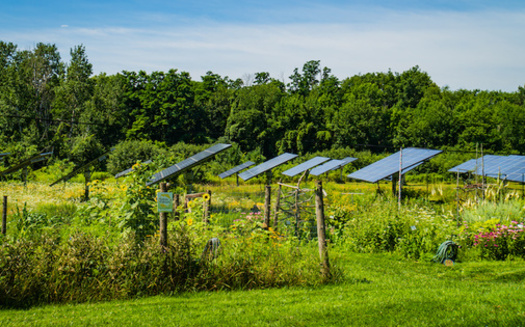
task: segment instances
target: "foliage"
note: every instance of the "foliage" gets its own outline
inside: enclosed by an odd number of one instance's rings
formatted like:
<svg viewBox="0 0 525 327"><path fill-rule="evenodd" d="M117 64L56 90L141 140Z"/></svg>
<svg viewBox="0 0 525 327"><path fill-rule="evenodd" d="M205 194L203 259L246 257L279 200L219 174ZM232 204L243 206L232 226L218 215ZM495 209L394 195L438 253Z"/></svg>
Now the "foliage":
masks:
<svg viewBox="0 0 525 327"><path fill-rule="evenodd" d="M525 153L522 127L525 121L525 104L523 86L515 92L469 90L453 90L438 87L426 72L415 66L403 72L378 72L350 76L340 80L318 60L307 61L301 68L294 68L288 86L266 72L256 72L253 82L243 85L241 81L223 77L210 71L194 81L188 73L174 69L164 72L124 72L109 76L105 74L92 76L93 68L84 45L71 48L69 62L63 62L55 44L38 43L32 50L22 50L12 43L0 41L0 122L3 127L0 131L0 147L12 153L11 162L42 150L53 148L59 160L67 159L80 164L122 142L122 149L133 150L133 146L126 142L137 141L138 150L115 155L110 167L113 172L148 155L158 155L156 147L170 147L181 142L202 145L224 140L238 144L241 154L257 150L267 159L285 151L303 155L347 149L370 151L363 159L408 146L440 148L452 150L426 167L428 172L443 174L458 161L473 158L473 153L454 155L455 151L474 151L476 144L483 144L485 153ZM156 146L147 147L147 141Z"/></svg>

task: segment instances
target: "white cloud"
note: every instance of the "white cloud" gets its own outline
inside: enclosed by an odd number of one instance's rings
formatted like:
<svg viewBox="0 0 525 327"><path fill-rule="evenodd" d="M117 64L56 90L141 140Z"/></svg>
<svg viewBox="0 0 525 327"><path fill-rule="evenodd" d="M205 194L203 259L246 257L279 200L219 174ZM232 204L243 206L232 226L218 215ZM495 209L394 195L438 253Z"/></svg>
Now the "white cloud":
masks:
<svg viewBox="0 0 525 327"><path fill-rule="evenodd" d="M295 67L301 68L307 60L321 60L321 65L330 67L336 76L343 78L362 73L392 70L398 73L417 65L428 73L439 86L449 85L453 89L490 89L512 91L525 84L525 63L522 59L525 48L525 12L493 12L459 13L443 12L411 13L385 12L380 20L374 16L373 22L362 17L356 18L355 13L348 15L350 21L334 23L261 25L208 23L202 26L199 22L181 26L165 26L161 28L69 28L21 33L9 33L9 41L28 47L37 42L56 43L64 57L74 45L84 44L96 72L106 72L111 74L124 70L167 70L173 68L189 72L195 80L209 70L221 75L236 78L262 71L268 71L274 77L289 76Z"/></svg>

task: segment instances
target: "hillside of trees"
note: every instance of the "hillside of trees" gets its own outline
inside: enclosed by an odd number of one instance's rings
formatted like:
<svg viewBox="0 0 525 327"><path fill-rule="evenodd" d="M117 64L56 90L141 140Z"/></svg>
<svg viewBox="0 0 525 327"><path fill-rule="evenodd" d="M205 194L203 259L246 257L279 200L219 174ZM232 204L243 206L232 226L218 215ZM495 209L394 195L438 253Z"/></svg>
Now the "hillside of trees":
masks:
<svg viewBox="0 0 525 327"><path fill-rule="evenodd" d="M173 69L166 72L124 71L114 75L100 74L95 76L84 45L70 49L71 60L64 63L55 45L39 43L31 50L20 50L12 43L0 41L0 152L10 152L18 156L28 155L53 146L56 158L82 162L124 141L146 140L168 146L179 143L204 144L219 141L237 143L241 152L258 151L268 158L285 151L300 154L304 154L345 147L377 153L409 146L421 147L474 149L478 142L489 152L507 154L525 154L525 88L520 86L512 93L507 92L440 88L432 81L431 77L417 66L403 72L379 72L357 75L340 80L318 61L313 60L292 71L288 85L264 72L258 72L243 80L220 76L210 71L195 81L188 73Z"/></svg>

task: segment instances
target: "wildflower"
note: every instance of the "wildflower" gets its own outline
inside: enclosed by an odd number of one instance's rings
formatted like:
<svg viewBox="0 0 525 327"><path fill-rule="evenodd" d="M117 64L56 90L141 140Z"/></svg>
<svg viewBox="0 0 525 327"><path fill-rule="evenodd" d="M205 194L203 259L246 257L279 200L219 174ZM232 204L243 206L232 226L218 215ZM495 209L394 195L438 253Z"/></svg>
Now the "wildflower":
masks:
<svg viewBox="0 0 525 327"><path fill-rule="evenodd" d="M207 193L206 192L203 196L203 200L208 201L210 199L210 195Z"/></svg>
<svg viewBox="0 0 525 327"><path fill-rule="evenodd" d="M190 218L187 220L187 225L190 226L193 224L193 220L194 219Z"/></svg>

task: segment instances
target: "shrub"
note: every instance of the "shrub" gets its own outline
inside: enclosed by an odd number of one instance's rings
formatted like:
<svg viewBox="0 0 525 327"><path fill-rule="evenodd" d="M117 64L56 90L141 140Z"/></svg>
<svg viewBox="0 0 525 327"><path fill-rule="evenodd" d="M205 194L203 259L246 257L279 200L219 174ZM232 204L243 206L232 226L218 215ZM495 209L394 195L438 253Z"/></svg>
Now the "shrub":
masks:
<svg viewBox="0 0 525 327"><path fill-rule="evenodd" d="M474 235L473 247L479 247L481 254L484 258L499 260L505 260L510 255L517 256L525 258L525 231L524 226L516 221L512 221L509 225L497 224L493 227L488 229L482 230L478 233Z"/></svg>

